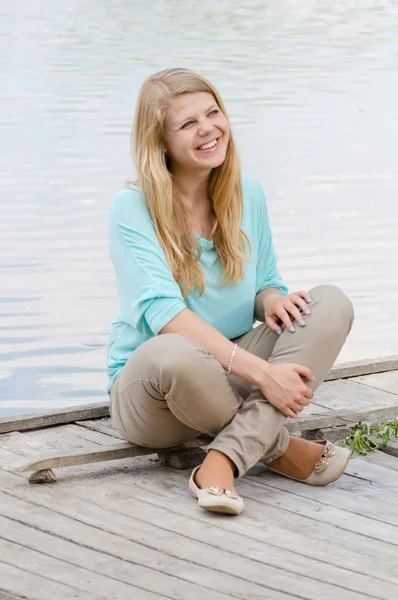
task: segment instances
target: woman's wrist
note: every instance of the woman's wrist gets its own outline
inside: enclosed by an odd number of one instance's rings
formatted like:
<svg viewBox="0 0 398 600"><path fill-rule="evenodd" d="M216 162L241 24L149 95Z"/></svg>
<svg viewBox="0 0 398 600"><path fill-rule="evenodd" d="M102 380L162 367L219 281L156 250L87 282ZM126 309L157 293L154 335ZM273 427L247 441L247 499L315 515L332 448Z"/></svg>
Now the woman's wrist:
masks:
<svg viewBox="0 0 398 600"><path fill-rule="evenodd" d="M264 382L264 377L269 373L271 365L265 360L239 347L238 346L232 365L231 372L236 375L256 385L260 382Z"/></svg>

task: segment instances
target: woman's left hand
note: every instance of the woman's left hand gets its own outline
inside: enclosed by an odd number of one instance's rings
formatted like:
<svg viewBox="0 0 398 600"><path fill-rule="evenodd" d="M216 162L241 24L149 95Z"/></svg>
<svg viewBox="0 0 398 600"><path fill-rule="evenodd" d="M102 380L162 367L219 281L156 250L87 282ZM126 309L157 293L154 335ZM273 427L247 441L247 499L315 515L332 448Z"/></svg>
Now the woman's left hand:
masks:
<svg viewBox="0 0 398 600"><path fill-rule="evenodd" d="M302 316L311 314L309 305L312 301L310 294L304 291L299 291L294 293L284 296L274 294L266 297L263 302L265 318L265 321L271 330L280 335L282 331L281 324L284 324L287 329L294 333L295 329L291 320L296 320L301 326L305 326L305 321Z"/></svg>

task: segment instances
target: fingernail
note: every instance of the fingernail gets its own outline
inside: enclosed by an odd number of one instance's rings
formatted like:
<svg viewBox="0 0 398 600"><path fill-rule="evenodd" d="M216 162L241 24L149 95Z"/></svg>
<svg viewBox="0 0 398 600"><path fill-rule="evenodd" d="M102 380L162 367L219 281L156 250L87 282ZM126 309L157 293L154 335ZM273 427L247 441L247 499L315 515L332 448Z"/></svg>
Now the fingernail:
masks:
<svg viewBox="0 0 398 600"><path fill-rule="evenodd" d="M312 298L309 298L308 301L310 304L312 302Z"/></svg>
<svg viewBox="0 0 398 600"><path fill-rule="evenodd" d="M294 327L290 327L289 331L293 333L295 332L295 328Z"/></svg>
<svg viewBox="0 0 398 600"><path fill-rule="evenodd" d="M309 315L311 314L311 311L308 309L306 309L305 312L308 316Z"/></svg>
<svg viewBox="0 0 398 600"><path fill-rule="evenodd" d="M281 335L281 331L279 329L276 331L277 335L281 336L279 335Z"/></svg>
<svg viewBox="0 0 398 600"><path fill-rule="evenodd" d="M312 380L315 381L316 381L316 378L313 374L312 376Z"/></svg>
<svg viewBox="0 0 398 600"><path fill-rule="evenodd" d="M301 326L305 326L305 321L304 320L300 320L299 323Z"/></svg>

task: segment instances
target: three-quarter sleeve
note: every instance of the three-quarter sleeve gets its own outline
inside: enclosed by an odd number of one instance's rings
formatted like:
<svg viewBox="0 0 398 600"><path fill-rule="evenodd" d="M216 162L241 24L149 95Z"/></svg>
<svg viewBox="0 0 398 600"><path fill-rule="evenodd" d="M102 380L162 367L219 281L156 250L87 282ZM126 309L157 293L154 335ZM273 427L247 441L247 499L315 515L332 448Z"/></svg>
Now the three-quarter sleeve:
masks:
<svg viewBox="0 0 398 600"><path fill-rule="evenodd" d="M263 190L260 184L256 180L255 185L256 186L255 193L257 202L258 220L259 231L258 232L258 249L256 275L256 293L265 288L278 288L284 296L288 293L288 288L278 270L277 259L278 258L273 246L273 239L270 227L266 202Z"/></svg>
<svg viewBox="0 0 398 600"><path fill-rule="evenodd" d="M118 318L130 325L143 335L149 337L156 334L174 317L186 307L180 288L176 282L157 238L155 228L147 210L143 197L140 193L131 189L125 189L114 198L111 213L109 233L110 256L114 267L120 303Z"/></svg>

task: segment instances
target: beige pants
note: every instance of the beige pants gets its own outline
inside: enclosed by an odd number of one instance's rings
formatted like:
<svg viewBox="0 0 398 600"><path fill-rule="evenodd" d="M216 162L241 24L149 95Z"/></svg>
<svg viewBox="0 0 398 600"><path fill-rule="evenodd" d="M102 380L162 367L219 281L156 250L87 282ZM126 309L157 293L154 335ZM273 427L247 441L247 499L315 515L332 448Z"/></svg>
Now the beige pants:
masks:
<svg viewBox="0 0 398 600"><path fill-rule="evenodd" d="M289 442L289 433L283 425L287 418L266 400L260 389L235 375L227 376L221 364L199 345L178 334L165 334L147 340L133 352L110 390L111 414L115 426L124 438L138 445L157 448L168 447L196 437L203 432L215 438L209 447L224 452L235 464L240 478L261 458L269 463L285 452ZM314 390L322 383L334 362L351 328L354 319L352 303L340 289L331 285L322 285L309 290L313 300L310 306L312 314L305 318L307 324L303 327L295 323L296 333L284 330L280 338L263 323L234 341L241 347L271 363L299 363L313 370L317 382L306 382Z"/></svg>

